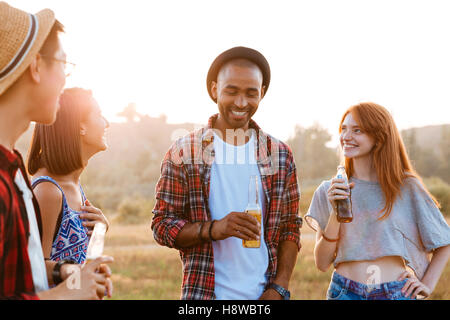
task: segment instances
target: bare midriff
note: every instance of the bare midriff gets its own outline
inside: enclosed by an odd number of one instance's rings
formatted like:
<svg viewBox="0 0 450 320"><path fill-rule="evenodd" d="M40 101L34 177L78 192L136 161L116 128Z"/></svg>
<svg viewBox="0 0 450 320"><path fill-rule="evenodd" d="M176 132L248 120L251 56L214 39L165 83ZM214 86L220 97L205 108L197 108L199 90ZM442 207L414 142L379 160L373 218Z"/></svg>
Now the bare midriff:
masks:
<svg viewBox="0 0 450 320"><path fill-rule="evenodd" d="M404 260L399 256L387 256L375 260L367 261L351 261L339 263L336 268L337 273L351 280L366 284L375 284L396 281L402 273L406 271Z"/></svg>

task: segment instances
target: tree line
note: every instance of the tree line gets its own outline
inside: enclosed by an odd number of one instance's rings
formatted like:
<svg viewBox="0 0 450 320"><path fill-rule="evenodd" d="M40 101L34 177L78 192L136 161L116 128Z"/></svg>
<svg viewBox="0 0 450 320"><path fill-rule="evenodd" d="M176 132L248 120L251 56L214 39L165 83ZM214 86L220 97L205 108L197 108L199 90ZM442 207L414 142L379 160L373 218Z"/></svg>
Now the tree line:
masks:
<svg viewBox="0 0 450 320"><path fill-rule="evenodd" d="M136 113L135 105L131 104L119 114L127 120L122 123L112 123L107 132L108 150L93 157L82 176L81 181L90 200L108 213L119 214L124 222L131 221L135 222L150 217L153 204L155 187L160 174L160 164L166 152L180 132L188 132L200 126L192 123L176 124L169 124L165 116L153 117ZM422 177L431 184L430 191L438 197L446 211L450 204L450 124L426 128L418 128L401 131L407 149L414 166ZM336 172L336 168L340 161L339 148L328 147L333 137L327 130L318 124L306 128L298 125L294 129L294 133L286 142L292 149L297 168L302 194L301 209L303 213L307 210L312 193L322 180L331 178ZM32 127L20 140L17 147L25 156L31 139Z"/></svg>

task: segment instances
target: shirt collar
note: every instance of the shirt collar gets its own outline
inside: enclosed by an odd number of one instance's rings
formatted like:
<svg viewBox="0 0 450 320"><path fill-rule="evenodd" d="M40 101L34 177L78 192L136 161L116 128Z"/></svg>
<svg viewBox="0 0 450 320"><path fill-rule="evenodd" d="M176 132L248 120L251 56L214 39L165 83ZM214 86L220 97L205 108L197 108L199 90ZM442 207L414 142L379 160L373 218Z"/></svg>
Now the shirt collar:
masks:
<svg viewBox="0 0 450 320"><path fill-rule="evenodd" d="M249 129L255 130L257 139L257 143L256 158L261 170L262 169L264 173L267 168L272 168L271 151L268 147L272 141L270 137L261 130L257 123L254 120L250 119L249 124ZM214 141L214 133L213 129L215 122L220 114L217 113L210 117L207 125L204 129L201 137L203 154L204 158L208 164L212 164L214 157L214 151L212 142ZM205 152L206 148L209 152Z"/></svg>
<svg viewBox="0 0 450 320"><path fill-rule="evenodd" d="M216 114L215 114L209 118L207 127L205 128L208 129L212 129L219 115L218 113ZM249 127L250 129L254 129L257 131L261 130L260 129L260 128L254 120L250 119L249 123Z"/></svg>
<svg viewBox="0 0 450 320"><path fill-rule="evenodd" d="M20 167L21 159L20 153L16 150L11 151L5 147L1 145L0 146L0 168L6 169L7 170L13 175L16 170Z"/></svg>
<svg viewBox="0 0 450 320"><path fill-rule="evenodd" d="M204 129L202 136L202 143L207 145L211 142L213 141L214 137L213 131L214 125L219 115L219 113L215 114L209 118L207 126ZM257 135L258 136L260 132L260 128L254 120L250 119L249 124L249 129L252 129L256 131Z"/></svg>

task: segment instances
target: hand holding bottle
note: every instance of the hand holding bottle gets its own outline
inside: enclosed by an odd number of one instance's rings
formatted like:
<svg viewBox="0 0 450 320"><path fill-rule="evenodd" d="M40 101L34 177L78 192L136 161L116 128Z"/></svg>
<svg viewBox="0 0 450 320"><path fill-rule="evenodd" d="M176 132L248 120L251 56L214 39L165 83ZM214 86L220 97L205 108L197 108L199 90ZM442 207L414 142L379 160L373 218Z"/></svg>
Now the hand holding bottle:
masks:
<svg viewBox="0 0 450 320"><path fill-rule="evenodd" d="M260 223L252 216L244 212L231 212L226 216L222 219L215 222L213 226L212 233L214 240L223 240L233 236L239 238L243 240L252 240L259 239L260 233Z"/></svg>
<svg viewBox="0 0 450 320"><path fill-rule="evenodd" d="M351 196L351 189L354 185L354 183L348 183L348 180L344 166L338 166L338 171L336 177L332 179L330 188L328 190L328 198L333 207L335 212L337 216L337 220L341 223L347 223L352 221L353 217L352 211Z"/></svg>
<svg viewBox="0 0 450 320"><path fill-rule="evenodd" d="M327 192L328 196L328 198L334 209L336 206L334 201L346 199L350 196L350 189L353 185L353 183L347 185L344 179L336 178L331 179L331 184Z"/></svg>

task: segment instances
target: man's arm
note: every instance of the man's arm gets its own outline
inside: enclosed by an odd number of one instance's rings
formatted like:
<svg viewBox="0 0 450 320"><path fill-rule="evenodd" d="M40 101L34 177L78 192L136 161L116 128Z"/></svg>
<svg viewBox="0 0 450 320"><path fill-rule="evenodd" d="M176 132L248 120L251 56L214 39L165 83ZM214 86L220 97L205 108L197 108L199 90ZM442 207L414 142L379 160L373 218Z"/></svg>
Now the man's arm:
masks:
<svg viewBox="0 0 450 320"><path fill-rule="evenodd" d="M201 242L200 235L200 229L202 224L198 222L193 223L188 220L189 218L185 212L188 202L189 187L187 181L187 177L181 159L180 161L173 161L178 157L172 154L178 152L175 144L166 154L161 166L161 174L156 187L156 202L153 211L154 214L151 227L153 231L154 239L161 245L180 250L183 248L194 246ZM207 225L202 228L202 238L207 240L209 228Z"/></svg>
<svg viewBox="0 0 450 320"><path fill-rule="evenodd" d="M182 163L175 163L172 158L172 147L166 154L161 166L161 174L157 184L155 193L156 201L153 213L151 228L153 232L154 239L161 245L171 248L182 249L176 244L176 239L181 231L189 221L185 215L185 208L188 202L188 187L187 178Z"/></svg>
<svg viewBox="0 0 450 320"><path fill-rule="evenodd" d="M286 186L283 193L281 208L280 238L279 242L287 241L291 241L297 244L297 251L299 251L301 247L300 240L300 229L302 225L302 218L298 215L300 198L300 192L297 180L297 172L294 160L293 159L292 154L290 154L289 168L286 178Z"/></svg>
<svg viewBox="0 0 450 320"><path fill-rule="evenodd" d="M55 284L53 280L53 271L57 263L57 262L50 260L45 260L46 269L49 287ZM60 270L60 275L62 280L66 280L72 273L71 272L71 266L75 266L70 264L63 264ZM81 268L81 265L74 265L79 267Z"/></svg>
<svg viewBox="0 0 450 320"><path fill-rule="evenodd" d="M176 164L171 157L171 149L165 156L161 169L161 175L156 188L156 203L153 212L152 228L155 240L160 244L171 248L180 249L194 246L206 241L210 241L209 233L212 221L203 222L203 229L201 222L190 222L186 216L185 210L190 210L187 208L188 200L189 188L185 171L182 164ZM247 240L257 239L259 235L260 231L257 220L245 213L239 212L232 212L224 218L215 222L211 231L212 239L217 240L222 240L232 236Z"/></svg>
<svg viewBox="0 0 450 320"><path fill-rule="evenodd" d="M175 242L178 247L188 247L196 245L206 241L217 241L226 239L233 236L244 240L254 240L259 239L261 227L257 219L246 213L242 212L232 212L223 218L214 222L210 221L204 222L202 228L202 223L186 223L177 237Z"/></svg>
<svg viewBox="0 0 450 320"><path fill-rule="evenodd" d="M196 223L186 223L175 239L175 243L176 247L184 248L194 246L201 243L201 239L208 239L208 234L209 226L203 225L202 229L202 223L198 222ZM200 233L201 230L201 235Z"/></svg>
<svg viewBox="0 0 450 320"><path fill-rule="evenodd" d="M298 247L296 243L291 241L284 241L279 244L278 249L277 260L278 258L277 271L276 276L273 282L274 283L288 290L289 290L289 284L294 268L296 264L298 252ZM267 289L260 298L260 300L279 300L284 299L276 290L272 289Z"/></svg>
<svg viewBox="0 0 450 320"><path fill-rule="evenodd" d="M292 153L290 153L288 165L289 169L286 178L286 187L283 194L283 200L281 210L280 238L277 250L277 267L275 279L272 281L276 284L288 290L289 286L289 282L293 272L297 259L298 253L301 247L300 240L300 229L302 225L302 219L298 216L300 193L297 181L297 176L295 164L293 160ZM277 293L274 289L269 289L264 292L260 299L266 300L273 299L282 299L281 295Z"/></svg>
<svg viewBox="0 0 450 320"><path fill-rule="evenodd" d="M296 243L291 241L284 241L279 244L277 257L278 259L277 274L273 282L287 289L289 286L289 282L296 264L298 252L298 247Z"/></svg>

